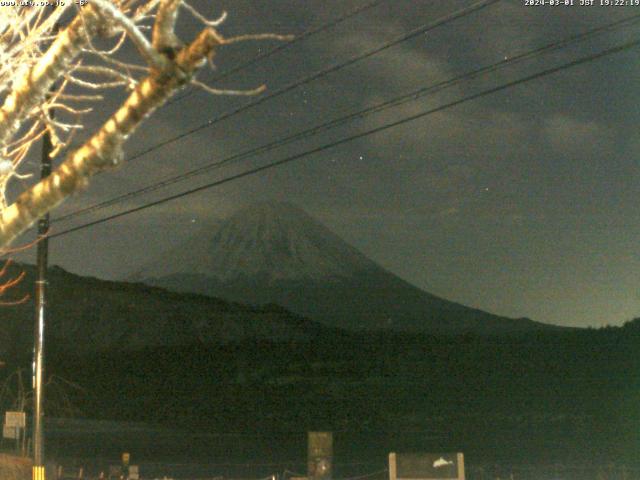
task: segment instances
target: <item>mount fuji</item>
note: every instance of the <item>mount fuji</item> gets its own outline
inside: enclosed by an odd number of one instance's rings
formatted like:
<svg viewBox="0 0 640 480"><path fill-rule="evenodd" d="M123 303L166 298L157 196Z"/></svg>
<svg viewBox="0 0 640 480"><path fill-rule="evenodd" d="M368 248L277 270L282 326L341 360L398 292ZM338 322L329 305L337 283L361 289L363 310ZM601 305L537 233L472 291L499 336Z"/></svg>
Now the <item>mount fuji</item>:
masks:
<svg viewBox="0 0 640 480"><path fill-rule="evenodd" d="M482 334L515 333L555 327L530 320L505 318L449 301L419 289L378 265L299 208L287 203L263 203L243 208L227 219L201 232L142 268L130 279L180 292L199 293L248 304L278 304L296 313L330 326L354 330L390 329L418 333L475 333Z"/></svg>

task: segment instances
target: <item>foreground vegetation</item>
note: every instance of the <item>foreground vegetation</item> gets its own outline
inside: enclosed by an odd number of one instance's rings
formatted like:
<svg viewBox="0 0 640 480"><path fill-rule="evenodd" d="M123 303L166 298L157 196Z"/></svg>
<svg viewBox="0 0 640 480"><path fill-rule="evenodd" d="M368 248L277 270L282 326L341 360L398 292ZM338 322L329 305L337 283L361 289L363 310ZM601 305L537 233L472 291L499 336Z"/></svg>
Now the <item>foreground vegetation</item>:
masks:
<svg viewBox="0 0 640 480"><path fill-rule="evenodd" d="M144 421L217 432L278 434L318 429L337 431L342 453L350 458L369 458L374 454L384 457L389 450L464 450L471 457L500 462L635 462L640 429L640 321L633 321L623 327L510 337L446 337L403 335L384 332L363 335L319 330L311 341L279 343L249 340L221 345L199 344L125 352L115 351L79 356L66 352L51 352L50 371L85 386L86 390L73 398L87 416Z"/></svg>

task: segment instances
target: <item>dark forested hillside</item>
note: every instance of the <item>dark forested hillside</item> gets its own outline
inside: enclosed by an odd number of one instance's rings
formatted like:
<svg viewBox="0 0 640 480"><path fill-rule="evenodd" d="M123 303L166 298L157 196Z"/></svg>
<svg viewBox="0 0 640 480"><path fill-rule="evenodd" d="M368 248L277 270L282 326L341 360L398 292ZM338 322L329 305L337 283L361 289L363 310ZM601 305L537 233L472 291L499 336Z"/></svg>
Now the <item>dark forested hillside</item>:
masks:
<svg viewBox="0 0 640 480"><path fill-rule="evenodd" d="M211 344L240 341L245 338L262 338L278 341L299 340L313 338L317 331L327 328L293 314L276 305L252 307L195 294L181 294L141 284L107 281L75 275L53 266L48 273L46 336L48 348L79 353L138 350L149 347L169 347L178 345ZM0 360L12 364L28 361L33 347L34 306L32 294L30 300L21 305L0 308ZM24 281L10 292L13 299L32 293L34 281L34 267L27 265L13 265L12 275L24 270L26 274Z"/></svg>
<svg viewBox="0 0 640 480"><path fill-rule="evenodd" d="M201 431L275 435L320 428L340 432L341 452L354 458L383 457L391 450L436 450L463 449L470 457L521 462L574 460L633 461L640 438L640 319L619 328L546 330L507 335L429 335L385 331L351 332L319 325L274 306L250 307L192 294L181 294L142 285L83 278L52 268L47 329L47 374L80 385L82 389L68 387L66 394L84 417L154 422ZM1 374L6 378L19 366L30 372L33 302L2 310L0 344L6 365ZM63 398L59 391L47 399Z"/></svg>
<svg viewBox="0 0 640 480"><path fill-rule="evenodd" d="M640 426L640 337L636 322L620 328L498 338L417 336L382 333L366 335L319 335L312 341L277 343L262 340L215 346L186 346L85 356L58 354L52 360L52 371L87 386L89 392L76 398L89 416L99 412L111 418L152 421L219 432L286 432L325 429L342 432L355 456L371 454L370 448L382 456L387 450L463 449L473 456L487 456L498 461L543 461L610 459L633 461Z"/></svg>

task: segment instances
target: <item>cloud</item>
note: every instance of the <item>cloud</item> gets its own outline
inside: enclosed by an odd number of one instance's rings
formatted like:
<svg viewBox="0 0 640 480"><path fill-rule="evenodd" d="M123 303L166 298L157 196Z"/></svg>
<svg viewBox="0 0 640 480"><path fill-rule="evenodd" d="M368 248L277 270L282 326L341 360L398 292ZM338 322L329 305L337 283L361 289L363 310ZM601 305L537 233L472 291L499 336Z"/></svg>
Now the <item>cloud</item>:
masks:
<svg viewBox="0 0 640 480"><path fill-rule="evenodd" d="M441 61L423 50L403 44L388 49L363 62L357 66L359 76L365 78L369 86L368 91L373 91L370 87L374 85L379 88L404 89L415 86L417 82L421 84L427 82L432 83L441 79L447 78L451 75L446 62ZM384 43L381 35L366 31L352 32L343 44L341 39L341 46L348 45L349 51L364 52L371 51Z"/></svg>
<svg viewBox="0 0 640 480"><path fill-rule="evenodd" d="M520 2L516 3L501 2L487 10L483 21L469 22L469 28L463 30L465 38L464 43L469 45L473 56L478 60L491 62L511 55L518 50L528 49L534 46L544 30L544 24L539 21L539 13L536 9L524 8ZM545 16L546 21L551 21ZM489 23L489 28L485 27Z"/></svg>
<svg viewBox="0 0 640 480"><path fill-rule="evenodd" d="M594 158L606 156L614 150L614 136L612 131L607 127L595 121L582 121L567 115L557 114L546 119L542 128L545 137L556 153L576 158Z"/></svg>

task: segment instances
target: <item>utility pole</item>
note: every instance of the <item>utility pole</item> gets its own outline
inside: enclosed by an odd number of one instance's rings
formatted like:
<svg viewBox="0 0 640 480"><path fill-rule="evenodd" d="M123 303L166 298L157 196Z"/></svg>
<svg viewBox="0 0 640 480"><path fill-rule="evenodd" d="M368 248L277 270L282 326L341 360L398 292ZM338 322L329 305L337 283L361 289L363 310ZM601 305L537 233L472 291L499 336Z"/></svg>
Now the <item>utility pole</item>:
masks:
<svg viewBox="0 0 640 480"><path fill-rule="evenodd" d="M43 408L44 386L43 379L45 370L44 341L45 317L48 256L49 213L39 219L37 233L37 276L35 284L35 301L36 305L33 364L33 384L34 394L33 423L33 467L32 480L45 480L44 440L43 423ZM48 177L52 169L51 153L53 149L50 133L46 132L43 138L41 164L41 179ZM49 110L50 117L54 115L53 110Z"/></svg>
<svg viewBox="0 0 640 480"><path fill-rule="evenodd" d="M33 457L32 480L45 480L44 427L44 410L43 412L45 363L44 348L45 333L46 291L47 282L46 277L48 262L48 238L50 217L48 213L39 219L37 233L37 275L35 287L35 297L36 309L34 335L33 368L33 388L34 392L33 417ZM53 146L51 136L48 129L43 136L40 179L44 179L51 174ZM57 22L52 29L54 37L59 31L59 24ZM48 114L53 119L55 115L54 109L49 109ZM51 90L55 90L55 85L52 85ZM51 7L55 10L56 6Z"/></svg>

